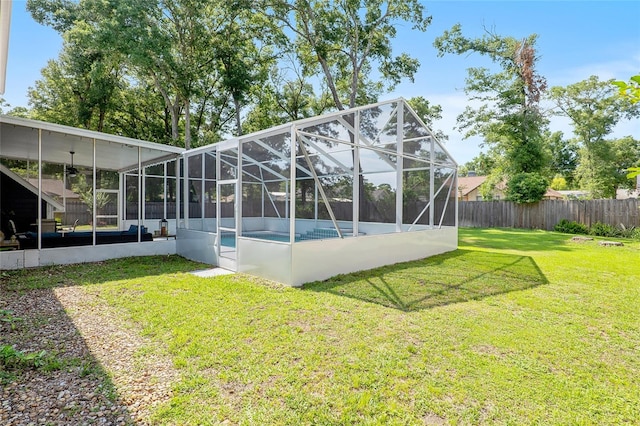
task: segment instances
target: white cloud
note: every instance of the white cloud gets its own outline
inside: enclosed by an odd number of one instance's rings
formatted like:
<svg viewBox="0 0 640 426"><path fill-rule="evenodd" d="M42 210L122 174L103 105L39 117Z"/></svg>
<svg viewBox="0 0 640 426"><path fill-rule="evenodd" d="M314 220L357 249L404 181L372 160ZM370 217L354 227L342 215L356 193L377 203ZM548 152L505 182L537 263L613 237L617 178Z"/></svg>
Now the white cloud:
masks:
<svg viewBox="0 0 640 426"><path fill-rule="evenodd" d="M640 53L624 59L604 62L595 62L575 67L557 70L547 78L551 86L564 86L576 83L587 79L593 75L598 76L600 80L617 79L627 80L633 75L640 73Z"/></svg>

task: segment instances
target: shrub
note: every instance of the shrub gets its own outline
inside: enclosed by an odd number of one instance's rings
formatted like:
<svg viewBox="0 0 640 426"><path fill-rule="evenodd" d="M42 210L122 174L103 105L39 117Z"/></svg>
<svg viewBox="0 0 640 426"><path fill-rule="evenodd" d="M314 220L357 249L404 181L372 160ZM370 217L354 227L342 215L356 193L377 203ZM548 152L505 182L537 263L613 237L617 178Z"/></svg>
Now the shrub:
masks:
<svg viewBox="0 0 640 426"><path fill-rule="evenodd" d="M548 180L538 173L520 173L513 176L508 183L506 194L508 200L518 203L534 203L540 201L546 192L548 187Z"/></svg>
<svg viewBox="0 0 640 426"><path fill-rule="evenodd" d="M596 236L611 237L615 237L620 236L620 231L615 227L605 223L597 222L592 225L590 229L589 234Z"/></svg>
<svg viewBox="0 0 640 426"><path fill-rule="evenodd" d="M618 227L618 232L620 237L626 238L640 240L640 227L630 226L628 227L621 223Z"/></svg>
<svg viewBox="0 0 640 426"><path fill-rule="evenodd" d="M587 226L583 224L579 223L575 221L570 221L566 219L563 219L555 225L554 230L557 232L572 234L588 234L589 230Z"/></svg>

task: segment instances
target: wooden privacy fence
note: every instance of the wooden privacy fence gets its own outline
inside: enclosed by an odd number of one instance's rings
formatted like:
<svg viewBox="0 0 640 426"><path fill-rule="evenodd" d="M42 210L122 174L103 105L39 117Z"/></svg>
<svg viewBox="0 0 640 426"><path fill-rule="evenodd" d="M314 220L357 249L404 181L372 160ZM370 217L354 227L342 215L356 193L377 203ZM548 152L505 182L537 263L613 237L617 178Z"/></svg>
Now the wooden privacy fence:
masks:
<svg viewBox="0 0 640 426"><path fill-rule="evenodd" d="M625 200L547 200L532 204L518 204L506 201L459 201L459 227L498 227L553 230L554 226L563 218L590 226L596 222L606 223L615 226L622 224L627 227L632 226L640 227L640 199L629 199ZM88 224L91 220L91 214L84 203L77 201L67 201L67 210L62 219L63 224L69 224L78 218L80 224ZM379 205L367 202L360 220L393 223L396 216ZM334 212L340 220L350 220L352 215L352 205L348 203L331 202ZM164 203L148 202L145 207L146 219L163 218ZM404 207L405 223L411 223L424 207L424 203L407 203ZM259 216L261 212L261 205L244 202L242 213L246 216ZM449 203L442 225L453 225L453 203ZM190 216L196 218L201 216L201 206L196 203L190 203ZM127 219L135 219L137 215L137 204L129 202ZM435 223L439 222L444 207L444 203L438 202L435 206ZM205 217L215 217L215 203L205 205ZM175 203L167 203L167 218L175 218ZM267 204L264 211L267 216L274 217L275 213L271 204ZM285 209L284 202L277 201L276 205L283 217ZM329 219L325 209L320 209L319 216L324 219ZM115 214L115 207L102 209L106 214ZM233 203L223 203L223 210L232 209ZM424 214L419 223L427 223L428 214ZM303 213L299 212L300 217L307 217Z"/></svg>
<svg viewBox="0 0 640 426"><path fill-rule="evenodd" d="M553 230L555 225L562 219L578 222L588 226L598 222L605 223L615 226L622 224L627 227L632 226L640 227L640 200L636 199L616 200L546 200L532 204L518 204L507 201L477 201L459 202L459 227L505 227L531 229Z"/></svg>

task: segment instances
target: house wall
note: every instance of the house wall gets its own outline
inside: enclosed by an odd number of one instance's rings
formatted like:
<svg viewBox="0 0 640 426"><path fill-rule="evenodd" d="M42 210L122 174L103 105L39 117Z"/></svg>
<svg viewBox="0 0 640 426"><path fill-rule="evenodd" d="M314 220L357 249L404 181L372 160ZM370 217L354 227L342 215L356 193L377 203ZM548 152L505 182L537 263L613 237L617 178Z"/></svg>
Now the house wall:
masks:
<svg viewBox="0 0 640 426"><path fill-rule="evenodd" d="M481 192L480 194L479 188L476 188L463 197L462 201L481 201L482 199ZM494 199L496 196L498 200L503 200L505 197L505 193L501 190L497 189L493 191L493 193Z"/></svg>

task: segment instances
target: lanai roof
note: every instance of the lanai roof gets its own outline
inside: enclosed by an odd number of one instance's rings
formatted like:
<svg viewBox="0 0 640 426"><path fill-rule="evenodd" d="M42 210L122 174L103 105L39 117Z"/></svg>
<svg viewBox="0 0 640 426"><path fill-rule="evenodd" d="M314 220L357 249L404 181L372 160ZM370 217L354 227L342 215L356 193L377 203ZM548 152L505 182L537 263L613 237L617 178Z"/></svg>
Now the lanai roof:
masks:
<svg viewBox="0 0 640 426"><path fill-rule="evenodd" d="M74 151L73 166L93 167L94 150L92 141L96 140L96 166L104 170L127 171L138 167L138 150L140 154L140 161L143 165L178 156L185 149L176 147L83 129L21 118L0 115L0 155L5 158L38 162L38 141L40 132L42 139L42 158L45 162L60 164L70 164L71 160L70 151Z"/></svg>

